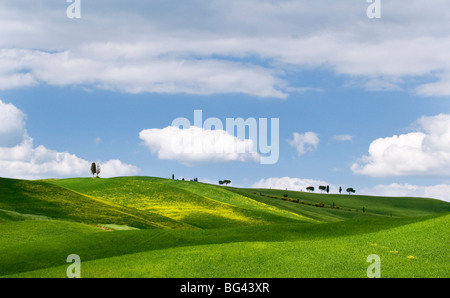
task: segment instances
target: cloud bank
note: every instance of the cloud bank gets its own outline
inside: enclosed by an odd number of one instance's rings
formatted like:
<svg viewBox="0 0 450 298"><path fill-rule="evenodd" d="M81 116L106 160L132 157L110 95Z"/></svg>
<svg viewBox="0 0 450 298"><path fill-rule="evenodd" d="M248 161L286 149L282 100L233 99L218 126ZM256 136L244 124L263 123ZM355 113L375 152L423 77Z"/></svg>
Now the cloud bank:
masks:
<svg viewBox="0 0 450 298"><path fill-rule="evenodd" d="M0 121L8 121L9 122L0 129L0 177L27 179L58 178L86 176L90 175L90 162L75 155L67 152L59 152L47 148L41 145L34 146L32 138L27 135L25 125L25 114L12 104L6 103L0 100ZM135 166L126 164L118 160L111 160L104 162L100 162L102 167L101 177L123 176L135 174L140 170Z"/></svg>
<svg viewBox="0 0 450 298"><path fill-rule="evenodd" d="M289 81L288 73L324 69L334 74L347 76L347 84L356 78L360 87L369 90L407 90L421 96L450 96L450 63L448 57L450 50L448 12L450 5L447 0L429 0L389 1L382 3L383 18L375 22L366 17L367 2L363 1L280 1L232 0L190 1L188 6L185 1L128 1L125 6L121 0L82 1L82 19L71 20L66 17L67 2L56 6L54 1L44 0L38 3L22 0L0 2L0 64L0 90L45 84L57 86L71 85L133 93L149 92L201 94L242 93L260 97L286 98L292 90L319 90L318 86L307 86Z"/></svg>

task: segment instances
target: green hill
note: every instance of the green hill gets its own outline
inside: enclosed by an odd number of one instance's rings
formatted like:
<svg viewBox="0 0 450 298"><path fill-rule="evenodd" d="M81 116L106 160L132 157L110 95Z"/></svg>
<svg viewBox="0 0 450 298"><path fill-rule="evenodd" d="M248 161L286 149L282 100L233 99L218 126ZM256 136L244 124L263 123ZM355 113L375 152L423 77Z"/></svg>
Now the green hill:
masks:
<svg viewBox="0 0 450 298"><path fill-rule="evenodd" d="M75 179L53 180L50 183L111 203L142 211L155 213L192 227L205 228L212 228L263 224L305 222L313 222L313 220L299 214L280 209L275 207L252 199L246 196L233 192L226 188L208 184L148 177L118 177L120 178L102 179L81 178Z"/></svg>
<svg viewBox="0 0 450 298"><path fill-rule="evenodd" d="M434 199L424 198L392 197L362 196L358 195L338 194L318 194L314 193L267 189L248 189L230 188L230 190L256 200L276 207L282 209L322 221L337 221L360 217L377 216L400 217L423 216L450 211L450 204L446 202ZM322 206L318 208L317 205Z"/></svg>
<svg viewBox="0 0 450 298"><path fill-rule="evenodd" d="M366 256L374 253L381 256L383 264L382 277L448 277L449 253L450 203L424 198L398 198L317 194L267 189L245 189L149 177L119 177L108 179L80 178L53 180L31 181L0 178L0 277L66 277L67 256L74 253L80 256L83 264L82 277L365 277Z"/></svg>
<svg viewBox="0 0 450 298"><path fill-rule="evenodd" d="M31 181L8 179L0 178L0 191L2 195L0 202L0 219L60 219L95 224L104 223L124 225L129 225L141 228L186 228L187 226L155 213L145 212L119 205L80 193L42 181Z"/></svg>

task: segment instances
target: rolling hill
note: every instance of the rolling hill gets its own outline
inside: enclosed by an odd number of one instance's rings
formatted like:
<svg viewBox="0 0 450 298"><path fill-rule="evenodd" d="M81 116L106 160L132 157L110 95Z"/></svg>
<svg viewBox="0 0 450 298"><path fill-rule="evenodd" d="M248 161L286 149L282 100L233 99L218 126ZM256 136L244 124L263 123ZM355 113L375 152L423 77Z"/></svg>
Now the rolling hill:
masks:
<svg viewBox="0 0 450 298"><path fill-rule="evenodd" d="M119 177L107 179L83 178L31 181L0 178L0 271L0 277L65 277L67 255L77 253L83 262L83 277L365 277L366 257L371 253L379 254L383 261L383 277L448 277L449 259L448 245L449 241L450 203L424 198L396 198L347 195L318 194L268 189L248 189L219 186L195 182L149 177Z"/></svg>
<svg viewBox="0 0 450 298"><path fill-rule="evenodd" d="M218 186L195 182L181 181L148 177L119 177L121 178L101 179L81 178L75 179L53 180L49 183L114 204L137 210L158 214L171 219L183 225L200 228L210 228L264 224L294 222L300 221L305 222L311 222L312 220L299 214L287 211L259 202L248 197Z"/></svg>

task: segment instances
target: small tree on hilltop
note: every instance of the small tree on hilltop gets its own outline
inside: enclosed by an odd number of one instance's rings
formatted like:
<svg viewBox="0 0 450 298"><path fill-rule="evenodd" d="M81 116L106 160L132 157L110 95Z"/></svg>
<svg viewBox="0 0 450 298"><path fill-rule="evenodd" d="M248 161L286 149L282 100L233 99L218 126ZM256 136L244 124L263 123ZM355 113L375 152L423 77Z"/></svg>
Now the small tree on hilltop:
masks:
<svg viewBox="0 0 450 298"><path fill-rule="evenodd" d="M225 180L223 181L226 186L231 183L231 180Z"/></svg>
<svg viewBox="0 0 450 298"><path fill-rule="evenodd" d="M326 186L319 186L319 191L320 189L321 193L326 190Z"/></svg>
<svg viewBox="0 0 450 298"><path fill-rule="evenodd" d="M96 164L96 172L98 178L101 171L100 164Z"/></svg>
<svg viewBox="0 0 450 298"><path fill-rule="evenodd" d="M347 188L346 190L349 194L357 192L352 188Z"/></svg>
<svg viewBox="0 0 450 298"><path fill-rule="evenodd" d="M91 172L94 178L94 174L95 175L97 171L95 162L94 161L91 165Z"/></svg>
<svg viewBox="0 0 450 298"><path fill-rule="evenodd" d="M305 189L311 192L314 192L315 188L312 186L310 186Z"/></svg>

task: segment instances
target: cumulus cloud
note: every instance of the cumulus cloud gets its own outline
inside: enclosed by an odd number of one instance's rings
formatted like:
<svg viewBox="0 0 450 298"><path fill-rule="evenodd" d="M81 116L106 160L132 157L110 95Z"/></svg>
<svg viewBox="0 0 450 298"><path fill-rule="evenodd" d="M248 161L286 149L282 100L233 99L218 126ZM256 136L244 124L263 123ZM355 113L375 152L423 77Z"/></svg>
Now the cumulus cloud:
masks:
<svg viewBox="0 0 450 298"><path fill-rule="evenodd" d="M13 147L0 147L0 177L27 179L58 178L88 176L91 162L76 156L67 152L58 152L54 150L48 149L42 145L34 147L32 139L28 137L21 143ZM101 177L127 176L138 173L139 169L135 166L124 163L118 160L109 160L104 163L100 163L102 167Z"/></svg>
<svg viewBox="0 0 450 298"><path fill-rule="evenodd" d="M5 146L13 146L19 144L22 140L26 134L25 123L25 116L23 112L13 105L11 104L3 103L0 99L0 147Z"/></svg>
<svg viewBox="0 0 450 298"><path fill-rule="evenodd" d="M417 131L415 132L378 139L372 142L369 148L369 155L363 157L351 167L354 173L376 177L397 176L430 176L441 177L450 176L450 114L441 114L433 117L423 117L416 121Z"/></svg>
<svg viewBox="0 0 450 298"><path fill-rule="evenodd" d="M254 149L253 140L249 139L242 140L229 134L225 131L220 129L210 130L193 126L181 129L174 126L169 126L162 129L146 129L141 131L139 136L152 153L156 153L159 159L168 160L175 160L186 165L191 165L201 163L212 163L233 161L248 162L259 162L262 158Z"/></svg>
<svg viewBox="0 0 450 298"><path fill-rule="evenodd" d="M58 178L63 177L89 176L90 170L90 162L75 155L67 152L59 152L49 149L42 145L34 146L32 138L27 135L25 127L25 114L12 104L7 104L0 100L0 121L6 120L10 122L0 128L0 177L27 179ZM118 160L111 160L102 163L102 177L107 177L136 174L140 169L132 165L126 164Z"/></svg>
<svg viewBox="0 0 450 298"><path fill-rule="evenodd" d="M442 184L430 186L421 186L406 184L393 183L388 185L378 185L372 188L366 188L361 190L361 194L379 196L407 197L416 197L431 198L445 201L450 202L450 184Z"/></svg>
<svg viewBox="0 0 450 298"><path fill-rule="evenodd" d="M113 159L115 160L109 160L105 162L104 163L100 162L101 168L101 176L106 178L110 177L121 176L128 176L133 175L139 173L140 169L137 167L133 165L129 164L127 164L117 159Z"/></svg>
<svg viewBox="0 0 450 298"><path fill-rule="evenodd" d="M27 137L23 142L13 147L0 147L0 176L5 177L30 179L37 178L80 176L87 175L90 163L72 154L65 152L58 152L48 149L43 146L39 146L34 148L32 139Z"/></svg>
<svg viewBox="0 0 450 298"><path fill-rule="evenodd" d="M293 135L293 139L288 141L289 144L296 149L299 155L302 155L309 151L313 151L313 150L317 149L318 145L320 141L318 136L316 133L312 132L307 132L303 134L300 134L294 131Z"/></svg>
<svg viewBox="0 0 450 298"><path fill-rule="evenodd" d="M289 177L272 177L270 178L262 179L254 183L251 187L254 188L265 188L280 189L284 190L284 189L296 191L306 191L306 188L310 186L314 186L316 190L320 186L325 186L329 185L331 190L336 188L332 185L324 181L317 180L311 179L293 178Z"/></svg>

